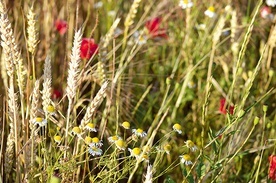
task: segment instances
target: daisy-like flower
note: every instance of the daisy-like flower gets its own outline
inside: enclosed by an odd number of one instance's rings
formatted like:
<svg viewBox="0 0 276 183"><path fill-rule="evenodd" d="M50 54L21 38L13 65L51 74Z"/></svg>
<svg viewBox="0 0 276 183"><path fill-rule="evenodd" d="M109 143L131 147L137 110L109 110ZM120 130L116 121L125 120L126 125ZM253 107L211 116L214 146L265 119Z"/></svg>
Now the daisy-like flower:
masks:
<svg viewBox="0 0 276 183"><path fill-rule="evenodd" d="M89 147L88 151L90 155L91 154L93 156L101 156L103 152L99 147L92 146L93 147Z"/></svg>
<svg viewBox="0 0 276 183"><path fill-rule="evenodd" d="M129 156L134 156L137 160L139 158L142 152L140 148L137 147L132 149L128 148L128 152L129 151L131 155Z"/></svg>
<svg viewBox="0 0 276 183"><path fill-rule="evenodd" d="M97 129L96 129L94 124L90 122L85 126L85 129L89 131L90 132L97 132Z"/></svg>
<svg viewBox="0 0 276 183"><path fill-rule="evenodd" d="M269 179L272 179L270 180L275 181L276 179L276 155L271 155L269 158Z"/></svg>
<svg viewBox="0 0 276 183"><path fill-rule="evenodd" d="M157 17L152 19L148 21L147 21L145 26L150 36L150 37L155 38L163 38L167 39L168 37L167 33L166 35L166 31L165 29L161 29L160 26L161 22L161 18Z"/></svg>
<svg viewBox="0 0 276 183"><path fill-rule="evenodd" d="M149 156L146 154L145 153L142 157L142 161L150 162L149 161Z"/></svg>
<svg viewBox="0 0 276 183"><path fill-rule="evenodd" d="M210 18L212 18L216 16L215 9L213 6L211 6L203 13Z"/></svg>
<svg viewBox="0 0 276 183"><path fill-rule="evenodd" d="M227 99L223 98L221 100L220 98L220 103L219 112L222 114L226 114L227 112L226 100ZM232 105L231 104L229 108L229 112L232 116L234 112L234 106Z"/></svg>
<svg viewBox="0 0 276 183"><path fill-rule="evenodd" d="M197 30L202 31L204 31L206 28L206 24L200 23L202 24L198 24L195 26Z"/></svg>
<svg viewBox="0 0 276 183"><path fill-rule="evenodd" d="M84 140L87 145L88 143L88 145L92 143L92 138L90 136L86 136Z"/></svg>
<svg viewBox="0 0 276 183"><path fill-rule="evenodd" d="M170 154L170 152L172 148L172 146L171 145L167 143L167 145L166 143L163 147L163 150L168 154Z"/></svg>
<svg viewBox="0 0 276 183"><path fill-rule="evenodd" d="M193 2L190 0L180 0L179 2L179 6L183 9L190 8L193 6Z"/></svg>
<svg viewBox="0 0 276 183"><path fill-rule="evenodd" d="M112 11L108 11L107 15L108 13L108 16L113 17L117 16L116 15L116 11L114 10L110 10Z"/></svg>
<svg viewBox="0 0 276 183"><path fill-rule="evenodd" d="M147 134L143 129L139 128L137 129L132 129L132 133L136 136L139 137L143 137L147 136Z"/></svg>
<svg viewBox="0 0 276 183"><path fill-rule="evenodd" d="M191 158L188 154L184 154L184 155L179 156L181 161L181 163L185 164L186 166L191 165L193 164L191 160Z"/></svg>
<svg viewBox="0 0 276 183"><path fill-rule="evenodd" d="M55 114L55 107L51 105L50 105L46 107L46 110L48 114L53 115Z"/></svg>
<svg viewBox="0 0 276 183"><path fill-rule="evenodd" d="M101 147L103 144L101 140L100 141L98 137L93 137L92 140L91 144L89 144L90 146Z"/></svg>
<svg viewBox="0 0 276 183"><path fill-rule="evenodd" d="M266 0L266 4L269 6L274 7L276 6L276 0Z"/></svg>
<svg viewBox="0 0 276 183"><path fill-rule="evenodd" d="M61 136L57 135L55 136L54 137L54 141L58 144L60 144L62 139Z"/></svg>
<svg viewBox="0 0 276 183"><path fill-rule="evenodd" d="M147 35L142 32L144 31L135 31L132 36L129 42L128 41L128 45L138 44L139 45L143 45L147 43L148 36Z"/></svg>
<svg viewBox="0 0 276 183"><path fill-rule="evenodd" d="M125 150L126 146L127 146L124 140L120 139L116 141L115 142L116 147L120 150Z"/></svg>
<svg viewBox="0 0 276 183"><path fill-rule="evenodd" d="M82 59L86 59L89 60L93 55L98 53L98 44L95 43L94 39L90 38L83 38L81 44L80 49L80 53L81 51L80 55Z"/></svg>
<svg viewBox="0 0 276 183"><path fill-rule="evenodd" d="M36 117L33 122L34 124L38 124L41 128L42 127L47 125L47 120L43 118L39 117Z"/></svg>
<svg viewBox="0 0 276 183"><path fill-rule="evenodd" d="M81 135L81 129L77 126L73 128L72 131L73 134L79 136Z"/></svg>
<svg viewBox="0 0 276 183"><path fill-rule="evenodd" d="M108 141L111 143L113 143L117 141L118 140L122 140L122 138L120 136L116 135L114 136L108 137Z"/></svg>
<svg viewBox="0 0 276 183"><path fill-rule="evenodd" d="M55 27L57 31L58 31L61 36L65 34L67 32L68 26L67 22L65 20L61 20L59 19L55 21Z"/></svg>
<svg viewBox="0 0 276 183"><path fill-rule="evenodd" d="M180 124L176 123L173 125L173 130L180 134L182 133L182 126Z"/></svg>
<svg viewBox="0 0 276 183"><path fill-rule="evenodd" d="M130 129L130 123L126 121L122 123L121 126L125 129Z"/></svg>
<svg viewBox="0 0 276 183"><path fill-rule="evenodd" d="M192 152L194 152L198 149L196 145L190 140L187 140L185 143L186 146L190 149L191 149Z"/></svg>

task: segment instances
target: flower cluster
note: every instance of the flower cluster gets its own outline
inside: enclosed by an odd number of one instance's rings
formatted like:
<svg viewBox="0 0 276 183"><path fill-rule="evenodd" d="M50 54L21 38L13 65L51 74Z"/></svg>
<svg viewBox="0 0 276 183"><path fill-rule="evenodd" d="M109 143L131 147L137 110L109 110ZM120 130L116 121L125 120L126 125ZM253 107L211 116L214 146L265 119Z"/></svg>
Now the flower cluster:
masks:
<svg viewBox="0 0 276 183"><path fill-rule="evenodd" d="M269 158L269 178L274 181L276 180L276 155L271 155Z"/></svg>

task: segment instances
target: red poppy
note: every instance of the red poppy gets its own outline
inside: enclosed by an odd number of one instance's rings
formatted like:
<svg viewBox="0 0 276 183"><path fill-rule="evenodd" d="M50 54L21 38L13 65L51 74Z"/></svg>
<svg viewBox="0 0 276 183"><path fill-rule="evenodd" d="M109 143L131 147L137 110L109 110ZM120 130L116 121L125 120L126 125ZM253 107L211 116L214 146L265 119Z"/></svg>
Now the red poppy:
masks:
<svg viewBox="0 0 276 183"><path fill-rule="evenodd" d="M91 58L93 55L98 53L98 44L95 44L94 39L90 38L83 38L81 43L80 52L81 50L81 55L80 55L82 59L87 59L87 60Z"/></svg>
<svg viewBox="0 0 276 183"><path fill-rule="evenodd" d="M62 95L62 91L57 89L54 89L52 92L52 99L55 100L61 99Z"/></svg>
<svg viewBox="0 0 276 183"><path fill-rule="evenodd" d="M63 35L67 32L68 26L67 22L63 20L59 20L59 19L55 21L55 27L57 31L58 31L60 35Z"/></svg>
<svg viewBox="0 0 276 183"><path fill-rule="evenodd" d="M220 100L220 104L219 111L221 114L226 114L227 112L227 106L225 106L226 104L226 100L227 99L223 98ZM229 112L232 116L234 112L234 106L232 105L231 104L229 108Z"/></svg>
<svg viewBox="0 0 276 183"><path fill-rule="evenodd" d="M164 29L160 29L159 27L161 23L161 18L155 17L157 18L154 18L146 22L146 25L145 25L149 33L153 38L160 37L167 39L168 37L167 33L166 35L166 30Z"/></svg>
<svg viewBox="0 0 276 183"><path fill-rule="evenodd" d="M276 155L271 155L269 158L270 165L269 168L269 179L273 180L274 182L276 179Z"/></svg>

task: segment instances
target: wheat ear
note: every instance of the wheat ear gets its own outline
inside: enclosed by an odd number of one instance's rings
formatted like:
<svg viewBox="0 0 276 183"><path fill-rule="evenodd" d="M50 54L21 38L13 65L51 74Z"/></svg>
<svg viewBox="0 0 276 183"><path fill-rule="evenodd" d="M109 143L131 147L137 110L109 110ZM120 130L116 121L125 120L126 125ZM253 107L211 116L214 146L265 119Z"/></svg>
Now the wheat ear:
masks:
<svg viewBox="0 0 276 183"><path fill-rule="evenodd" d="M44 67L43 82L42 99L42 104L44 112L46 116L48 115L47 106L48 108L51 104L51 85L52 81L51 68L51 60L49 56L47 56L45 60Z"/></svg>
<svg viewBox="0 0 276 183"><path fill-rule="evenodd" d="M95 97L92 101L87 109L87 110L84 117L83 118L81 122L81 126L82 128L91 120L92 116L97 108L102 102L106 95L106 93L107 87L109 82L107 81L105 81L98 92Z"/></svg>
<svg viewBox="0 0 276 183"><path fill-rule="evenodd" d="M147 173L146 174L144 183L152 183L153 181L153 177L152 179L153 174L152 165L149 164L147 168Z"/></svg>
<svg viewBox="0 0 276 183"><path fill-rule="evenodd" d="M28 47L28 51L32 53L34 55L38 42L38 33L36 29L36 25L35 14L33 10L33 8L32 6L29 10L28 14L27 15L27 31L28 37L27 41Z"/></svg>

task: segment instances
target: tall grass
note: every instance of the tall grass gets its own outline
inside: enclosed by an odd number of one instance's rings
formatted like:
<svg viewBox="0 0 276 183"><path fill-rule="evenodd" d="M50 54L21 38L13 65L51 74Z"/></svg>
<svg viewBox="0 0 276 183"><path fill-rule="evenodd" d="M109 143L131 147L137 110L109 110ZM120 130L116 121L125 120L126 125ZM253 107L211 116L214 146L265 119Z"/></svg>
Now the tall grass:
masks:
<svg viewBox="0 0 276 183"><path fill-rule="evenodd" d="M179 1L156 0L149 2L145 0L123 1L71 1L1 1L0 2L1 61L0 102L0 126L1 144L0 153L1 169L0 174L1 182L103 182L170 182L273 182L268 175L269 167L269 156L275 154L276 103L274 50L275 44L275 19L260 17L260 10L266 4L261 1L230 2L225 0L220 2L196 1L189 7L182 9L179 5ZM92 48L92 44L84 48L82 39L93 40L94 52L89 57L83 57L81 53ZM208 9L216 14L210 18L204 12ZM66 24L62 32L60 22Z"/></svg>

